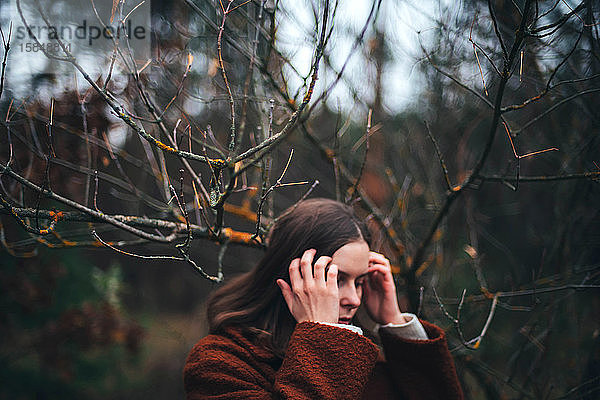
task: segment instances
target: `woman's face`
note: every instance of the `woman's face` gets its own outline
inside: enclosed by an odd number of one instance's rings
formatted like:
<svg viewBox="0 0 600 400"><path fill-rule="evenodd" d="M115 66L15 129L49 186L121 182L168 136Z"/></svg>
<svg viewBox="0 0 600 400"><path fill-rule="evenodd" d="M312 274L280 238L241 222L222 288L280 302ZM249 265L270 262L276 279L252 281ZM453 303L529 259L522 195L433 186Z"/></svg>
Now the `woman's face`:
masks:
<svg viewBox="0 0 600 400"><path fill-rule="evenodd" d="M349 243L341 247L333 254L331 263L338 266L339 311L339 316L338 323L349 324L361 303L362 295L362 286L367 276L369 264L369 245L363 240Z"/></svg>

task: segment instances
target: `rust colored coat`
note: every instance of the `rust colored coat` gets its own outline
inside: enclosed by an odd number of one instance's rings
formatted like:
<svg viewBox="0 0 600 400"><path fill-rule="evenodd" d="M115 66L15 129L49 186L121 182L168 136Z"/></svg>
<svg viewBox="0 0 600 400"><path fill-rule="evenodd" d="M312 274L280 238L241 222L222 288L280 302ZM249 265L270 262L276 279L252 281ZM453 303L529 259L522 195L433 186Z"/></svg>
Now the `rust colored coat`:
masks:
<svg viewBox="0 0 600 400"><path fill-rule="evenodd" d="M322 399L355 399L454 400L463 398L453 362L449 352L443 330L434 325L422 321L430 340L409 340L400 338L386 329L381 329L380 334L386 360L380 356L378 348L370 339L346 329L312 322L299 322L291 336L285 358L281 359L262 346L258 346L241 333L241 329L228 329L224 335L209 335L198 342L190 352L184 370L185 391L189 400L203 399L242 400L291 399L295 400Z"/></svg>

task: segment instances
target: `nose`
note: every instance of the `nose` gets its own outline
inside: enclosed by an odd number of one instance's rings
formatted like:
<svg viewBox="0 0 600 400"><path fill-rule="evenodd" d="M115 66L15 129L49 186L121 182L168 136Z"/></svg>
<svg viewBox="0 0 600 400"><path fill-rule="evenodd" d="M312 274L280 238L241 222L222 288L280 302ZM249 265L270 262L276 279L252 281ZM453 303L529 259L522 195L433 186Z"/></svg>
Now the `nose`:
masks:
<svg viewBox="0 0 600 400"><path fill-rule="evenodd" d="M352 285L347 285L347 287L341 289L339 294L340 298L340 306L348 308L356 308L360 306L361 302L361 294L357 288Z"/></svg>

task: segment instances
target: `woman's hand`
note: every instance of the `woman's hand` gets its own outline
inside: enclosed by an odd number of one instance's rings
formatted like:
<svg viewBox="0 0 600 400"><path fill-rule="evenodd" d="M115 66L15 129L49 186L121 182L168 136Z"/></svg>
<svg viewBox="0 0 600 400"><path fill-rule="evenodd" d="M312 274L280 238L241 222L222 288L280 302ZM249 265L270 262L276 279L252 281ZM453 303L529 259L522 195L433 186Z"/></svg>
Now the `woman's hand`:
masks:
<svg viewBox="0 0 600 400"><path fill-rule="evenodd" d="M277 283L281 290L290 311L297 322L307 321L337 323L339 316L339 299L337 283L337 266L332 263L326 273L326 266L331 262L332 258L327 256L320 257L314 264L314 274L312 263L317 250L311 249L304 252L301 259L296 258L290 263L289 272L291 287L283 279L278 279Z"/></svg>
<svg viewBox="0 0 600 400"><path fill-rule="evenodd" d="M389 261L386 257L381 254L370 251L368 277L363 286L364 303L369 316L376 322L383 325L390 323L401 324L406 322L400 311L397 300L396 290Z"/></svg>

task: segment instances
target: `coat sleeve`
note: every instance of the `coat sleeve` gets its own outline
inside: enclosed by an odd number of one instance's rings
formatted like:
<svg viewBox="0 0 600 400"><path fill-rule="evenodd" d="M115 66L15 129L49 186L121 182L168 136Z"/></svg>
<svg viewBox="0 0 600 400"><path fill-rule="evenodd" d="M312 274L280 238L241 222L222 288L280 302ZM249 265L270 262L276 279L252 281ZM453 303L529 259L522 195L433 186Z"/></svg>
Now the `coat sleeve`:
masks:
<svg viewBox="0 0 600 400"><path fill-rule="evenodd" d="M311 322L298 323L290 339L287 351L280 368L275 373L274 378L265 377L264 369L242 349L229 345L208 345L196 346L188 358L184 372L185 389L188 399L231 400L252 399L256 400L279 399L310 400L315 399L333 400L337 399L360 398L377 359L378 349L370 340L354 332L342 328Z"/></svg>
<svg viewBox="0 0 600 400"><path fill-rule="evenodd" d="M381 329L379 332L385 355L388 370L397 388L407 400L463 400L463 395L452 357L449 351L444 331L440 328L425 321L421 321L429 338L428 340L414 340L401 338L389 330Z"/></svg>

